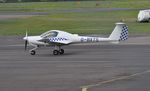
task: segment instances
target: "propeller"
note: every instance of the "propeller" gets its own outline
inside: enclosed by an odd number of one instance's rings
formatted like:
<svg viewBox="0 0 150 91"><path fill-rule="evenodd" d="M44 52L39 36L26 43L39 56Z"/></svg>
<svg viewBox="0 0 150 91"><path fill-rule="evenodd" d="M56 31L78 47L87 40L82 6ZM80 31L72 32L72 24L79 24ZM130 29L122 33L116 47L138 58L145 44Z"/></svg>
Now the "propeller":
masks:
<svg viewBox="0 0 150 91"><path fill-rule="evenodd" d="M25 40L25 51L27 48L28 41L26 40Z"/></svg>
<svg viewBox="0 0 150 91"><path fill-rule="evenodd" d="M26 36L24 37L25 43L25 51L27 49L28 41L28 34L26 30Z"/></svg>

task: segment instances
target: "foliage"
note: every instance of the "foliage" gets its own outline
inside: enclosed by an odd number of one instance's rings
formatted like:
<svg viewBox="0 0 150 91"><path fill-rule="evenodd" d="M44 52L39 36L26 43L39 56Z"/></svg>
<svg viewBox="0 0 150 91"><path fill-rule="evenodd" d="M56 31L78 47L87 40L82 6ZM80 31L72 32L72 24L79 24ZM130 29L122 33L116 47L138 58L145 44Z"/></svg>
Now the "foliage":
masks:
<svg viewBox="0 0 150 91"><path fill-rule="evenodd" d="M43 2L17 3L10 3L0 4L0 11L4 11L27 12L34 12L36 11L45 12L49 13L46 15L34 16L30 17L18 18L14 19L0 20L0 35L24 35L26 30L28 30L30 35L35 35L50 30L55 29L67 31L72 33L91 34L110 34L113 29L115 25L114 23L119 22L117 21L123 20L126 22L129 27L130 34L148 34L150 33L149 29L150 29L149 23L140 23L136 22L139 9L140 8L148 8L150 3L148 0L122 0L124 1L115 0L110 1L106 0L108 1L84 1L79 3L77 2ZM95 12L91 11L85 12L73 12L77 10L100 9L101 8L129 8L132 10L116 11L105 11L99 12L95 11ZM95 6L96 3L99 3L99 6ZM72 11L70 12L64 12L66 11ZM139 2L134 2L134 1L138 1Z"/></svg>

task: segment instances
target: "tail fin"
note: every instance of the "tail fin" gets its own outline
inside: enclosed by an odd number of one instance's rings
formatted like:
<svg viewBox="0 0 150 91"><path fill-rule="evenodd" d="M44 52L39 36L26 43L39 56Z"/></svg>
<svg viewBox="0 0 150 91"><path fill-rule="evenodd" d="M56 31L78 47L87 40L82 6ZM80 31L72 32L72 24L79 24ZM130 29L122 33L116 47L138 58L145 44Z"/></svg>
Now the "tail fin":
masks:
<svg viewBox="0 0 150 91"><path fill-rule="evenodd" d="M113 31L109 37L110 40L115 41L123 41L128 39L128 28L125 23L116 23L116 26Z"/></svg>

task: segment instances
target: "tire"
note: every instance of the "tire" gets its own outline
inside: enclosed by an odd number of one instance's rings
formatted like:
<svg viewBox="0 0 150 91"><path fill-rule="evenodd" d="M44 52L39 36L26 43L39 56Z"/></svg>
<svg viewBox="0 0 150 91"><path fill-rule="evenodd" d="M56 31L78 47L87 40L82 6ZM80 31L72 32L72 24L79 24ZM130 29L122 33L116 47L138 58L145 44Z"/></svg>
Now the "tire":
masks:
<svg viewBox="0 0 150 91"><path fill-rule="evenodd" d="M62 54L64 54L64 49L60 49L59 53Z"/></svg>
<svg viewBox="0 0 150 91"><path fill-rule="evenodd" d="M30 51L31 56L32 55L35 55L36 54L35 50L34 50Z"/></svg>
<svg viewBox="0 0 150 91"><path fill-rule="evenodd" d="M149 17L148 22L150 22L150 18Z"/></svg>
<svg viewBox="0 0 150 91"><path fill-rule="evenodd" d="M53 53L53 55L58 55L59 53L59 51L58 50L54 50Z"/></svg>

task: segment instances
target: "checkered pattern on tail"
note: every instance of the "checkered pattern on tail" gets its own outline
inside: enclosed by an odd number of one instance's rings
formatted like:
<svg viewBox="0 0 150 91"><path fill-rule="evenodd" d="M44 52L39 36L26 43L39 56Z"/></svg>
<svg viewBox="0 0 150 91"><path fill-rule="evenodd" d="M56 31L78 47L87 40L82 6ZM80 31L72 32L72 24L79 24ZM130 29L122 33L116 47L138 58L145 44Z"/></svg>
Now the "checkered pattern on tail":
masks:
<svg viewBox="0 0 150 91"><path fill-rule="evenodd" d="M126 26L123 26L121 34L119 41L123 40L127 40L128 38L128 26L124 25Z"/></svg>

